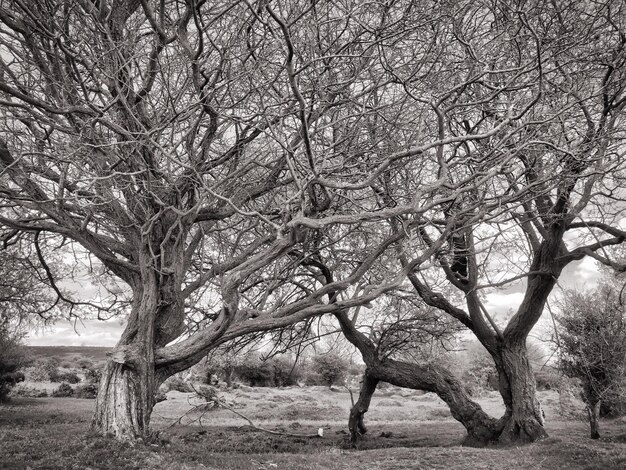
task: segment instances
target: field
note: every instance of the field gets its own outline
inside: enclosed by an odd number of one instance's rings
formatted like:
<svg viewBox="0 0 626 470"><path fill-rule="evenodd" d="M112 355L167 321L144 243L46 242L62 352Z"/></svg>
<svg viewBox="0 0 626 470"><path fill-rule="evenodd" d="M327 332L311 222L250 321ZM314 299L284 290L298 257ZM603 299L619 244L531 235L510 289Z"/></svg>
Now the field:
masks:
<svg viewBox="0 0 626 470"><path fill-rule="evenodd" d="M574 419L563 420L564 414L557 392L539 392L545 410L550 438L529 446L508 448L473 448L460 446L465 433L436 396L394 388L381 389L375 397L367 417L369 432L358 451L346 447L347 415L351 400L347 391L320 387L293 387L276 389L243 387L235 390L220 390L220 399L230 407L251 419L256 426L296 434L313 434L322 427L324 436L320 438L280 436L257 430L230 410L189 411L202 402L191 394L170 391L167 400L156 405L152 425L160 433L154 443L130 445L89 434L89 421L94 401L70 398L14 398L12 403L0 406L0 468L83 469L231 469L235 470L308 469L445 469L449 470L474 469L626 469L626 435L623 421L603 421L604 437L598 441L589 440L586 422ZM496 416L501 409L497 395L492 393L479 400L485 409Z"/></svg>
<svg viewBox="0 0 626 470"><path fill-rule="evenodd" d="M60 362L67 361L75 362L77 357L91 360L94 362L104 362L107 358L106 354L113 348L104 347L70 346L23 346L29 356L36 360L39 359L46 359L52 357L56 357Z"/></svg>

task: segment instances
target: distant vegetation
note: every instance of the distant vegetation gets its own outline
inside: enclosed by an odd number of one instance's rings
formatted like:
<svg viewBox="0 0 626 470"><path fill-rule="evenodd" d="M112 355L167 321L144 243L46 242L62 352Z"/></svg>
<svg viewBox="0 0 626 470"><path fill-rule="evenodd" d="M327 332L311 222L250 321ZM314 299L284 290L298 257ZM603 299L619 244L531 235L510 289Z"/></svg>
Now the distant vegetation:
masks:
<svg viewBox="0 0 626 470"><path fill-rule="evenodd" d="M84 346L25 346L24 349L33 359L57 357L62 362L65 360L73 360L78 356L97 362L105 362L107 358L106 353L112 350L113 348L106 347Z"/></svg>

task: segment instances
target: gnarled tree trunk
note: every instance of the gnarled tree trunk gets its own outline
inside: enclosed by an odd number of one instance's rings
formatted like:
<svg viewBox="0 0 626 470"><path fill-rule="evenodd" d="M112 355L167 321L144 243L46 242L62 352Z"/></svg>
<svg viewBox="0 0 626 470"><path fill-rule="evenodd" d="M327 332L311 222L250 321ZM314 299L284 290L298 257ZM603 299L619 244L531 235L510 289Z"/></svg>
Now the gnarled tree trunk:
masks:
<svg viewBox="0 0 626 470"><path fill-rule="evenodd" d="M502 420L497 420L486 414L478 404L471 400L463 385L453 374L442 367L435 364L422 365L392 360L386 360L367 364L367 369L359 399L351 411L350 420L350 429L353 440L358 439L359 433L355 433L355 425L362 424L364 414L368 409L377 381L383 381L397 386L436 393L449 406L452 416L466 428L467 436L465 440L465 444L476 445L485 444L496 440L500 434L503 426Z"/></svg>
<svg viewBox="0 0 626 470"><path fill-rule="evenodd" d="M367 371L363 375L361 388L358 400L351 409L349 419L349 428L352 446L356 444L360 436L364 435L367 431L364 422L364 414L368 411L371 400L379 380L371 376Z"/></svg>
<svg viewBox="0 0 626 470"><path fill-rule="evenodd" d="M96 401L96 407L92 422L92 429L101 434L110 434L121 440L132 440L149 438L149 426L152 409L155 403L154 396L156 389L153 368L151 372L149 367L138 368L110 360L103 371Z"/></svg>
<svg viewBox="0 0 626 470"><path fill-rule="evenodd" d="M544 418L541 406L536 397L536 385L532 368L528 360L525 341L517 341L504 345L501 349L502 368L508 382L501 385L501 393L507 409L504 419L505 425L499 440L504 443L515 442L533 442L548 436L544 426Z"/></svg>

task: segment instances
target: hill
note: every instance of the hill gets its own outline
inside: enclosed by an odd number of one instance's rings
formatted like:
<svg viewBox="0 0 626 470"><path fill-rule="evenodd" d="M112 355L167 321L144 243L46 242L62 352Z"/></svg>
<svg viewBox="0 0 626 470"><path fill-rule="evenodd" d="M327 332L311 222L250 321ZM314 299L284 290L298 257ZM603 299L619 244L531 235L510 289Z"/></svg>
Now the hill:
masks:
<svg viewBox="0 0 626 470"><path fill-rule="evenodd" d="M26 349L33 358L34 359L55 357L62 361L74 361L82 358L86 358L96 362L104 362L107 358L106 353L112 350L112 348L106 347L76 346L25 346Z"/></svg>

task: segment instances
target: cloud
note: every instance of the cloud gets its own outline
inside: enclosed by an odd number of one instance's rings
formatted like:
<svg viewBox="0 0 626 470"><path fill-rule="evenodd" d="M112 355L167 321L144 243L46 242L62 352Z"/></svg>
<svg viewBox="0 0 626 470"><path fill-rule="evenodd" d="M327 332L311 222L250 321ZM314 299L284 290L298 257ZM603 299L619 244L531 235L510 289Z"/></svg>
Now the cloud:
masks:
<svg viewBox="0 0 626 470"><path fill-rule="evenodd" d="M42 330L30 332L25 342L29 345L38 346L42 345L61 346L115 346L121 335L124 326L122 321L118 320L98 321L100 320L86 320L76 322L64 321L59 321L53 325L46 327Z"/></svg>
<svg viewBox="0 0 626 470"><path fill-rule="evenodd" d="M565 289L587 290L596 287L602 275L597 263L592 257L584 257L581 261L573 262L565 268L559 280L559 285Z"/></svg>
<svg viewBox="0 0 626 470"><path fill-rule="evenodd" d="M492 292L486 296L485 307L489 313L496 315L506 313L511 310L515 311L519 306L524 296L523 292L514 292L510 293Z"/></svg>

